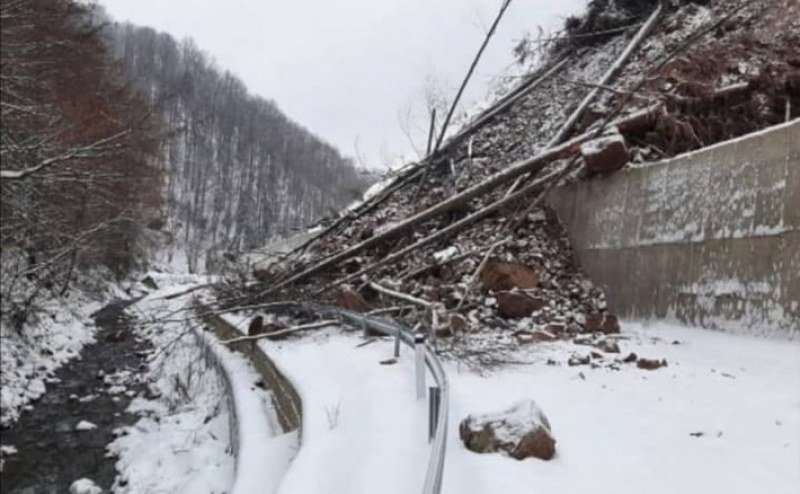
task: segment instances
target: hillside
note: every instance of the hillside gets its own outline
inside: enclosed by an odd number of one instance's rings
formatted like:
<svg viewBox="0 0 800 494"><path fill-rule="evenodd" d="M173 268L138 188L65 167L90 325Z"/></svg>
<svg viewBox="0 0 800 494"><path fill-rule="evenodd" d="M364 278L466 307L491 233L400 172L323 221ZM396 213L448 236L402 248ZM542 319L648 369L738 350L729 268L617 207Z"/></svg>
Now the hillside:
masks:
<svg viewBox="0 0 800 494"><path fill-rule="evenodd" d="M363 184L351 161L334 148L283 114L274 102L252 95L237 77L219 68L190 40L179 42L167 34L129 24L114 24L107 29L108 44L127 78L145 95L172 133L163 146L162 159L165 177L166 205L162 213L163 228L174 236L170 250L177 256L185 249L188 268L192 271L214 269L217 254L222 251L237 251L263 245L269 238L304 226L343 207L357 197Z"/></svg>

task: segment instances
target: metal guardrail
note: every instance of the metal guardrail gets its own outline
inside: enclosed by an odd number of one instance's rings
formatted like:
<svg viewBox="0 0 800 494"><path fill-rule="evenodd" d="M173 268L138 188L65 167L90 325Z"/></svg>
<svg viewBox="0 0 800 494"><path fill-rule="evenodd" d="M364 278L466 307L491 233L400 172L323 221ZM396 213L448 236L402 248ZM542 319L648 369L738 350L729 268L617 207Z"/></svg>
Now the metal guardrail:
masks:
<svg viewBox="0 0 800 494"><path fill-rule="evenodd" d="M431 373L439 391L430 395L438 395L437 399L430 401L434 406L431 410L430 418L435 424L431 423L432 448L422 492L424 494L439 494L441 489L446 448L446 435L448 427L449 404L448 381L442 365L432 348L426 343L422 343L424 350L424 362ZM316 307L315 311L322 314L337 315L357 326L370 329L396 338L415 350L418 348L413 334L403 327L387 321L373 318L359 313L342 309Z"/></svg>

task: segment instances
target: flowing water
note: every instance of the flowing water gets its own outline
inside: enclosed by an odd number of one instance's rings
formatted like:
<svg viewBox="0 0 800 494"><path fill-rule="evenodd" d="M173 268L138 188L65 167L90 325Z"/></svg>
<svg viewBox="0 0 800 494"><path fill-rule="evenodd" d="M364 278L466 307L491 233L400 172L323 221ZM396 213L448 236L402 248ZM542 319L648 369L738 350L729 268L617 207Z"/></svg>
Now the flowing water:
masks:
<svg viewBox="0 0 800 494"><path fill-rule="evenodd" d="M133 394L143 391L145 386L136 377L141 375L149 343L135 337L124 309L134 301L115 301L102 309L94 317L98 327L97 342L84 348L80 357L67 363L56 372L55 376L60 382L49 384L47 392L34 405L33 409L24 413L14 425L1 431L3 445L14 445L19 452L5 458L0 479L0 492L25 494L54 493L67 493L72 482L83 477L90 478L107 492L113 483L116 475L114 459L106 456L106 445L114 439L113 429L134 423L138 417L125 412ZM74 428L81 421L88 421L96 425L96 429L79 431Z"/></svg>

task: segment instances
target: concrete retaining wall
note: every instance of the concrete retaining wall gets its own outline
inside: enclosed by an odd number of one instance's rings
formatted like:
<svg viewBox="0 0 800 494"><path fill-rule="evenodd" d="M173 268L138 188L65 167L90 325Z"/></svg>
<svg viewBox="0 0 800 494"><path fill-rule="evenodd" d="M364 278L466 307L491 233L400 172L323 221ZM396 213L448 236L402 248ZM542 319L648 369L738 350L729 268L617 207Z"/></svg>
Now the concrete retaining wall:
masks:
<svg viewBox="0 0 800 494"><path fill-rule="evenodd" d="M569 231L581 265L590 278L605 288L610 307L623 317L642 319L676 319L684 323L719 329L800 336L800 119L783 125L645 167L629 168L610 176L576 183L552 192L550 202Z"/></svg>
<svg viewBox="0 0 800 494"><path fill-rule="evenodd" d="M243 354L252 364L255 369L265 382L266 387L272 391L273 403L281 427L284 433L296 430L300 433L302 422L302 402L297 392L288 379L279 371L275 365L254 341L241 341L232 343L228 347ZM203 317L204 324L214 332L217 338L225 340L241 337L242 333L217 315L209 314L201 308L200 312L208 314Z"/></svg>

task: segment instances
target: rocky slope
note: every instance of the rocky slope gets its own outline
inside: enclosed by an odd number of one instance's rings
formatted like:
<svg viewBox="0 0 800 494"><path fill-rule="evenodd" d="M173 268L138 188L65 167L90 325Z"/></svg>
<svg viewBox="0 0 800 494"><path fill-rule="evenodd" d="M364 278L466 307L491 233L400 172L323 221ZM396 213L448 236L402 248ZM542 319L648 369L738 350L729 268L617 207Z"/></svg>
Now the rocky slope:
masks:
<svg viewBox="0 0 800 494"><path fill-rule="evenodd" d="M248 287L251 299L302 297L364 310L395 307L392 315L413 326L420 321L432 335L457 336L471 332L470 338L456 338L441 349L463 358L482 357L488 349L512 349L520 344L589 332L618 333L617 319L608 312L602 291L592 285L576 265L566 232L543 198L556 181L583 180L627 166L635 166L741 135L800 115L800 61L792 47L800 46L800 7L794 1L667 1L649 33L609 83L597 84L659 4L655 1L593 0L582 17L568 18L563 35L553 40L530 80L546 75L541 82L506 109L461 133L426 161L408 167L380 194L330 226L315 240L257 275L264 286ZM531 192L440 240L396 256L398 252L481 210L509 193L511 180L389 236L399 224L553 146L565 122L586 95L597 88L601 91L559 142L590 133L584 146L569 145L539 173L523 174L516 191L542 176L552 176ZM378 264L392 254L392 263ZM338 259L329 265L319 264L328 259ZM341 256L349 248L353 255Z"/></svg>

